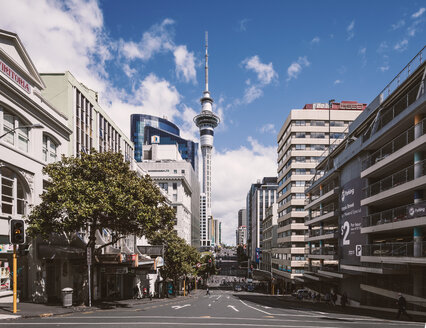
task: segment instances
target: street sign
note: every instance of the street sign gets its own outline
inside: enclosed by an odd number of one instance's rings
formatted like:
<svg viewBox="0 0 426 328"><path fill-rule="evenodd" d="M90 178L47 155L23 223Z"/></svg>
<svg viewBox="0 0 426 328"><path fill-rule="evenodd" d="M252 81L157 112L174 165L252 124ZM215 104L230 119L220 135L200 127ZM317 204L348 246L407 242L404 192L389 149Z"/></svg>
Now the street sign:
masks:
<svg viewBox="0 0 426 328"><path fill-rule="evenodd" d="M198 268L202 267L201 266L201 263L197 263L196 266Z"/></svg>

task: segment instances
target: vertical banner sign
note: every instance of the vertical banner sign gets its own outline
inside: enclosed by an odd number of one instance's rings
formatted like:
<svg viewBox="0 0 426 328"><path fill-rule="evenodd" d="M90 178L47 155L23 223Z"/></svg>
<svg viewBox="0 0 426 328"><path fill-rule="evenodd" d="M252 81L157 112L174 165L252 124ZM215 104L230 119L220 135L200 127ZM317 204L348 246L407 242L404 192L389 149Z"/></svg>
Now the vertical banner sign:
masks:
<svg viewBox="0 0 426 328"><path fill-rule="evenodd" d="M360 178L356 178L345 184L341 190L339 202L340 206L339 227L340 236L339 240L340 256L340 263L348 265L360 265L361 247L365 242L365 236L361 235L362 217L362 211L360 203L362 194L362 181Z"/></svg>
<svg viewBox="0 0 426 328"><path fill-rule="evenodd" d="M258 263L260 262L260 248L256 248L255 251L256 255L255 256L255 262Z"/></svg>

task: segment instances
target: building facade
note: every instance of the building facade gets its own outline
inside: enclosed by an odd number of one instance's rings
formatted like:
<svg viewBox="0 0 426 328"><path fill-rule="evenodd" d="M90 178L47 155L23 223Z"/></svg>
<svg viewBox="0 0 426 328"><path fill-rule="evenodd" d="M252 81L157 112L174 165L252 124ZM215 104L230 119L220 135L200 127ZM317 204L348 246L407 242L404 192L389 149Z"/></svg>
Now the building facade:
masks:
<svg viewBox="0 0 426 328"><path fill-rule="evenodd" d="M10 276L12 269L12 247L9 243L9 220L23 218L29 214L31 206L40 204L46 180L42 170L47 164L60 160L61 156L67 154L68 145L72 131L68 126L68 118L43 97L42 93L46 86L41 78L18 36L14 33L0 30L0 174L1 184L0 189L1 195L0 218L0 291L1 301L12 301ZM46 300L53 283L47 280L50 276L49 268L50 262L43 266L38 259L38 248L32 243L28 250L28 255L19 256L18 263L18 289L22 291L19 298L33 301ZM67 280L72 279L70 267L69 273L61 283L65 284ZM31 241L27 237L27 244Z"/></svg>
<svg viewBox="0 0 426 328"><path fill-rule="evenodd" d="M194 171L198 174L198 143L180 137L180 130L176 125L165 118L162 118L144 114L132 114L130 118L131 122L131 139L134 144L134 157L137 162L141 162L145 158L146 160L148 155L144 154L144 145L158 144L167 145L178 145L178 150L183 160L189 161L193 167Z"/></svg>
<svg viewBox="0 0 426 328"><path fill-rule="evenodd" d="M277 214L278 204L274 202L266 211L266 215L263 221L263 237L262 254L262 258L261 262L260 269L265 271L272 272L272 257L273 251L277 246Z"/></svg>
<svg viewBox="0 0 426 328"><path fill-rule="evenodd" d="M254 267L259 268L261 259L261 251L263 244L263 230L262 223L266 216L266 209L277 201L277 177L264 177L261 182L260 179L257 183L252 184L246 198L246 208L248 227L247 226L248 238L248 255Z"/></svg>
<svg viewBox="0 0 426 328"><path fill-rule="evenodd" d="M424 195L425 177L424 152L426 144L425 114L426 102L425 84L426 66L424 59L426 47L420 52L383 90L351 125L346 139L325 159L317 166L320 173L307 190L309 201L305 208L310 212L306 223L310 233L309 251L308 255L309 267L303 278L305 284L322 293L334 289L338 295L347 292L353 306L384 307L393 307L400 292L406 297L408 310L424 312L426 303L426 257L424 235L426 223Z"/></svg>
<svg viewBox="0 0 426 328"><path fill-rule="evenodd" d="M179 237L183 238L188 244L198 248L200 245L200 224L199 220L200 216L200 190L198 177L193 168L191 163L182 159L176 145L170 145L155 144L144 146L144 152L150 153L150 159L138 163L138 166L148 173L155 183L167 194L170 201L170 205L176 210L176 223L174 227L177 232Z"/></svg>
<svg viewBox="0 0 426 328"><path fill-rule="evenodd" d="M306 263L304 254L306 243L305 236L306 230L304 219L308 212L304 210L305 200L305 188L314 175L316 166L319 160L327 153L329 145L335 145L343 140L349 125L361 112L365 108L366 104L349 101L336 102L331 100L330 104L314 103L305 105L303 109L297 109L291 110L277 137L278 167L278 246L274 251L273 258L273 271L283 288L289 290L293 289L296 277L301 277Z"/></svg>

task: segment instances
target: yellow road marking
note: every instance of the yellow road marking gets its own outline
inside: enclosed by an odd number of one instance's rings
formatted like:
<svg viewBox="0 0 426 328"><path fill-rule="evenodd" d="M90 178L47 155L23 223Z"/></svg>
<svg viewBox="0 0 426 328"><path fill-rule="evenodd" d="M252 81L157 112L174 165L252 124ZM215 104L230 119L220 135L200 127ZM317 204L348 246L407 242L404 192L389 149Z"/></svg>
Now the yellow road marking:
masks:
<svg viewBox="0 0 426 328"><path fill-rule="evenodd" d="M211 318L211 316L200 316L200 318Z"/></svg>
<svg viewBox="0 0 426 328"><path fill-rule="evenodd" d="M274 316L263 316L266 318L274 318Z"/></svg>

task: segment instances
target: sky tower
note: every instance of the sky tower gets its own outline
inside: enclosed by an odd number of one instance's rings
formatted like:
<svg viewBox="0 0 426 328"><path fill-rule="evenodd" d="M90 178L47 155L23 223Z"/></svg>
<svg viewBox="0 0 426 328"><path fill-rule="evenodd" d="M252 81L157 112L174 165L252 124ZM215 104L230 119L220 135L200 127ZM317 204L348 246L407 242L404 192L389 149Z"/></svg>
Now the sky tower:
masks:
<svg viewBox="0 0 426 328"><path fill-rule="evenodd" d="M200 131L200 139L202 155L202 192L205 196L205 216L200 218L200 237L203 246L203 240L210 239L208 235L208 228L211 215L211 152L213 147L214 133L214 128L216 128L220 121L219 117L213 113L212 108L213 100L208 89L208 34L206 31L205 52L205 90L201 99L200 100L202 108L201 113L194 117L194 122Z"/></svg>

